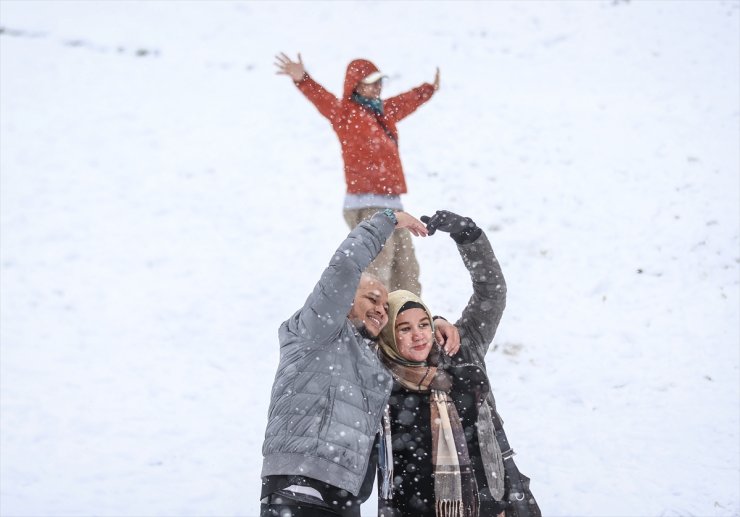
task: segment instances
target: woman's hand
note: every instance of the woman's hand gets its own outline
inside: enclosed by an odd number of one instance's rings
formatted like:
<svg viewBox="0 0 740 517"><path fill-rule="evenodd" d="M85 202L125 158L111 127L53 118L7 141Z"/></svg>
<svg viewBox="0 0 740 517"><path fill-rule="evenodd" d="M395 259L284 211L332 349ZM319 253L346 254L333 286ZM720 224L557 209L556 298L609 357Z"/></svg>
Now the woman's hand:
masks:
<svg viewBox="0 0 740 517"><path fill-rule="evenodd" d="M277 75L289 75L294 82L300 81L303 77L305 73L305 68L302 61L301 54L298 52L298 61L292 61L285 53L281 53L275 57L276 61L274 65L278 68Z"/></svg>
<svg viewBox="0 0 740 517"><path fill-rule="evenodd" d="M407 228L413 235L418 236L426 237L428 233L426 225L419 220L407 213L402 211L396 211L395 214L397 220L397 224L396 228Z"/></svg>

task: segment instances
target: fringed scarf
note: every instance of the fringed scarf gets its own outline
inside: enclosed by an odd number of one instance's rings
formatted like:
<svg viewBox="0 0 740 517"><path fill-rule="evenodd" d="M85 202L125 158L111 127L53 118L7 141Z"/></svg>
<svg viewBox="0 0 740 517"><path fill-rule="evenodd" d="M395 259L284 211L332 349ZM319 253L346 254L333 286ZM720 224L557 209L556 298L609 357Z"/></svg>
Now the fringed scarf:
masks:
<svg viewBox="0 0 740 517"><path fill-rule="evenodd" d="M436 343L425 363L410 362L401 357L396 347L394 330L396 318L406 303L419 304L432 319L431 313L418 296L408 291L398 290L389 294L389 321L381 333L379 344L379 356L392 373L396 381L409 390L430 394L430 419L432 430L436 509L437 517L477 517L479 512L478 487L472 468L460 419L454 404L449 395L453 377L445 368L438 367L443 356ZM488 486L495 500L500 501L504 498L504 466L500 447L496 439L491 407L486 400L489 388L486 374L474 365L460 365L449 369L466 369L458 372L468 378L480 377L475 382L483 388L478 394L478 441ZM386 407L382 431L380 465L383 478L380 488L381 498L388 500L392 499L393 481L393 462L391 444L390 415Z"/></svg>
<svg viewBox="0 0 740 517"><path fill-rule="evenodd" d="M436 517L477 517L479 513L479 501L477 484L470 460L465 437L457 410L449 395L453 377L445 368L438 367L445 356L441 354L439 347L435 344L426 362L408 362L398 352L395 341L395 328L397 316L406 305L423 308L433 321L431 312L417 295L405 290L398 290L389 294L388 322L381 332L379 344L380 358L392 373L396 381L409 390L430 394L430 422L432 430L433 459L435 482ZM478 384L484 388L478 392L478 439L489 489L496 500L500 501L504 494L504 469L500 450L495 435L489 406L485 399L489 388L486 374L473 365L459 365L451 369L466 368L467 372L459 372L468 378L477 372L480 377ZM384 479L380 486L380 497L388 501L392 498L393 462L390 438L391 433L389 413L386 409L383 425L382 453L380 458L381 470Z"/></svg>
<svg viewBox="0 0 740 517"><path fill-rule="evenodd" d="M406 365L385 358L386 364L397 381L408 390L430 394L430 418L432 433L432 460L434 467L436 517L478 517L478 489L468 452L465 436L455 405L449 395L452 384L452 378L447 372L434 366L422 365L418 366Z"/></svg>

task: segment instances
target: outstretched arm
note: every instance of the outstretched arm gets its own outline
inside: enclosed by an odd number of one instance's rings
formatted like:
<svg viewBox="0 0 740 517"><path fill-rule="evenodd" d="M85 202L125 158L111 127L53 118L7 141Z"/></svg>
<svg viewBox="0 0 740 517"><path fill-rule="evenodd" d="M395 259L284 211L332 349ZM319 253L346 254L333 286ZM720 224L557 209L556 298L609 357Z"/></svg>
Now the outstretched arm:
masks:
<svg viewBox="0 0 740 517"><path fill-rule="evenodd" d="M314 105L322 115L332 122L340 112L340 100L318 83L307 73L300 53L298 53L298 60L294 61L283 52L275 56L275 65L278 69L276 74L289 76L300 90Z"/></svg>
<svg viewBox="0 0 740 517"><path fill-rule="evenodd" d="M380 211L370 219L362 222L352 230L336 251L313 291L306 301L303 308L296 314L298 327L293 331L302 333L316 342L323 342L339 331L344 324L351 307L362 272L380 252L386 240L396 228L405 228L417 236L427 236L427 230L423 223L408 213L399 211L395 213L395 220Z"/></svg>
<svg viewBox="0 0 740 517"><path fill-rule="evenodd" d="M428 235L432 235L437 231L448 232L455 241L464 263L470 274L473 286L473 293L460 319L455 323L460 330L461 340L465 345L476 347L481 359L484 357L493 338L501 318L506 302L506 284L498 261L487 237L477 225L469 218L460 216L448 211L437 211L433 217L422 216L421 220L427 223Z"/></svg>
<svg viewBox="0 0 740 517"><path fill-rule="evenodd" d="M397 122L414 112L419 107L431 98L434 93L440 88L440 72L438 67L437 67L433 84L425 83L420 86L409 91L383 101L386 116Z"/></svg>

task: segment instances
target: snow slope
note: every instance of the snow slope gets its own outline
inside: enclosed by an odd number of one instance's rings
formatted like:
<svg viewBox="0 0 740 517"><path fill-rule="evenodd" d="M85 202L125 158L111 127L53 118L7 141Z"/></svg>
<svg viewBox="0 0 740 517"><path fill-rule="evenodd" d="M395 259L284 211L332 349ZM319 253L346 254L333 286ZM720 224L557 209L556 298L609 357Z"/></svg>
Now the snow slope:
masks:
<svg viewBox="0 0 740 517"><path fill-rule="evenodd" d="M442 73L442 88L430 102L400 125L402 155L411 191L403 201L415 216L443 208L471 216L488 231L510 286L507 309L487 361L498 403L521 470L532 478L532 489L547 516L740 516L740 1L361 2L37 1L1 0L0 11L0 512L2 516L254 516L258 512L260 451L277 354L277 326L301 305L346 230L341 215L343 184L338 144L328 125L285 77L274 75L273 54L301 52L309 72L332 92L340 92L345 66L354 57L370 57L389 75L385 95L396 94ZM466 273L449 238L417 240L425 298L435 312L456 317L470 294ZM362 514L374 515L372 500Z"/></svg>

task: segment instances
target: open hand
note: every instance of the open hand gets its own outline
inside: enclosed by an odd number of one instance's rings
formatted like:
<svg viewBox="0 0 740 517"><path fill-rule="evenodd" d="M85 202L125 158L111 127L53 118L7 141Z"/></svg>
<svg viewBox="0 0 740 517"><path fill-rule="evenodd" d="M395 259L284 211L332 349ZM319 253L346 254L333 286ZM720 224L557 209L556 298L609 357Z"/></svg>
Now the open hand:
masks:
<svg viewBox="0 0 740 517"><path fill-rule="evenodd" d="M298 62L291 60L286 54L281 52L281 53L275 56L276 62L274 63L278 70L275 74L282 75L289 75L294 82L301 81L305 73L305 69L300 52L298 55Z"/></svg>

